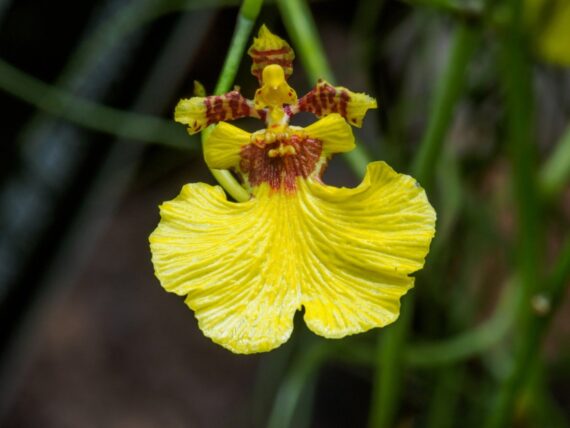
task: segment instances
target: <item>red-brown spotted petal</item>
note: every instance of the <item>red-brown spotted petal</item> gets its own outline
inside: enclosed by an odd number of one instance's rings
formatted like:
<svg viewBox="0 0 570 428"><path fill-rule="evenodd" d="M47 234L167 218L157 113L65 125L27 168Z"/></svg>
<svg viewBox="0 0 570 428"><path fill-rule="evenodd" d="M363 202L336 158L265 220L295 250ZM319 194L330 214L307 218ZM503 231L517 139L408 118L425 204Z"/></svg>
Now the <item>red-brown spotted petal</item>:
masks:
<svg viewBox="0 0 570 428"><path fill-rule="evenodd" d="M319 117L325 116L331 113L338 113L348 121L353 126L361 127L363 119L368 109L377 108L377 104L375 99L363 93L355 93L343 87L336 87L323 80L319 80L316 86L308 93L300 99L294 109L294 112L310 112Z"/></svg>
<svg viewBox="0 0 570 428"><path fill-rule="evenodd" d="M262 112L258 112L254 107L253 102L245 98L236 90L219 96L197 97L180 100L175 109L175 121L188 125L187 131L191 134L199 132L208 126L223 121L229 121L245 117L250 117L261 118Z"/></svg>
<svg viewBox="0 0 570 428"><path fill-rule="evenodd" d="M251 72L261 83L263 70L266 66L274 64L279 65L283 68L286 79L292 74L293 70L292 63L295 57L294 51L286 41L275 35L270 32L265 25L262 25L258 34L248 52L252 59L253 63L251 68Z"/></svg>

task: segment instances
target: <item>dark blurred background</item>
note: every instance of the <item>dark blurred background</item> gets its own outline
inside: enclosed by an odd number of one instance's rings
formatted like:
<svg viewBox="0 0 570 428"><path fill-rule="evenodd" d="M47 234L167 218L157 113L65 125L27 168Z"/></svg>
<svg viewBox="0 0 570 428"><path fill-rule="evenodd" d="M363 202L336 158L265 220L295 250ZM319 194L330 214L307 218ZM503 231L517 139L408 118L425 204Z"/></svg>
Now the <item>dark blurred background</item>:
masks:
<svg viewBox="0 0 570 428"><path fill-rule="evenodd" d="M199 138L187 136L182 126L167 123L179 98L192 96L193 80L199 80L212 93L235 27L238 2L100 0L44 2L33 0L0 1L0 98L2 117L0 153L0 427L265 427L294 358L316 340L300 321L290 342L270 354L246 356L233 355L200 334L193 315L178 297L164 293L153 273L147 237L158 223L158 204L176 196L184 183L200 181L214 183L202 159ZM452 157L455 176L441 176L435 205L452 204L434 267L418 308L413 334L426 339L438 339L485 320L492 313L510 271L515 223L509 192L510 167L503 143L505 120L494 55L493 30L484 33L467 76L465 92L454 111L443 162ZM322 0L309 3L338 84L375 95L381 108L369 113L363 129L355 132L374 159L386 159L395 169L406 171L425 130L434 89L448 55L453 18L440 10L394 1L387 2ZM313 427L366 427L373 381L373 367L332 359L321 364L300 399L303 404L294 417ZM566 68L542 63L539 58L533 66L536 99L537 159L546 158L564 132L570 116L570 77ZM546 342L548 407L564 427L570 414L570 305L567 298L560 308ZM500 378L504 360L500 345L492 354L464 363L471 380L449 387L458 404L450 426L476 426L494 375ZM433 372L418 371L403 377L404 397L397 426L428 426L428 405L433 395ZM570 194L567 185L549 206L545 258L553 259L570 224ZM360 180L341 159L335 159L327 173L326 182L352 186ZM275 4L265 4L258 21L289 40ZM250 58L244 58L235 82L251 98L257 83L249 73ZM300 95L313 86L298 60L291 84ZM377 332L368 332L358 340L373 349ZM461 311L469 313L468 320L452 322ZM165 122L144 122L148 116L163 118ZM528 420L520 426L540 426Z"/></svg>

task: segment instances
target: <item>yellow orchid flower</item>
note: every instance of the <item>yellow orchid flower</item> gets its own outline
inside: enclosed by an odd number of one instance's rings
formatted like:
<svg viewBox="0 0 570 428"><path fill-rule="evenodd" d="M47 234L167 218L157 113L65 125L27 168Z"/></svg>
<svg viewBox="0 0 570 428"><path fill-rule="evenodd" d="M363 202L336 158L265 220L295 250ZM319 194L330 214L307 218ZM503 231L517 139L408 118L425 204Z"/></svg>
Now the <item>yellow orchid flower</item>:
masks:
<svg viewBox="0 0 570 428"><path fill-rule="evenodd" d="M389 324L398 319L400 299L413 285L414 278L408 275L422 268L435 228L436 215L423 190L413 178L396 172L382 161L369 164L365 178L357 188L337 188L323 184L321 177L331 155L354 149L354 138L349 123L360 126L367 110L377 106L373 98L322 82L300 99L286 81L292 70L293 51L288 44L263 26L249 51L254 63L251 71L261 82L253 100L246 100L237 90L221 96L199 97L180 100L175 112L176 121L186 124L192 134L211 124L218 123L204 143L204 158L211 169L234 169L252 196L247 202L229 202L221 187L198 183L184 185L178 198L160 205L161 222L149 238L156 275L166 290L186 297L186 303L194 312L203 333L217 343L236 353L252 353L272 350L288 340L292 332L294 313L304 307L304 320L311 331L328 338L339 338ZM265 119L266 128L251 134L224 121L247 116ZM311 112L322 118L306 128L289 125L290 116L301 111Z"/></svg>

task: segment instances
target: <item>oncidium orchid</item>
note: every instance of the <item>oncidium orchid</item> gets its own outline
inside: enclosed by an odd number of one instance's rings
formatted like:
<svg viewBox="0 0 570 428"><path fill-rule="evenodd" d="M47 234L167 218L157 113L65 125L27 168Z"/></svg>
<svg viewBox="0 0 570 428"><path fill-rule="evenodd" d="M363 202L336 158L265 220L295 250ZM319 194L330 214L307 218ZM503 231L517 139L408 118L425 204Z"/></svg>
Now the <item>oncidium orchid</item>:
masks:
<svg viewBox="0 0 570 428"><path fill-rule="evenodd" d="M350 124L360 126L368 109L376 108L376 101L368 95L333 86L322 80L306 95L299 98L286 81L292 72L293 49L263 25L248 52L253 60L252 72L261 82L253 100L246 99L236 90L220 96L195 97L181 100L175 109L175 120L186 125L190 135L218 123L203 144L205 162L211 169L232 169L252 196L245 202L229 202L221 187L200 183L186 184L178 197L160 206L161 222L149 238L156 275L167 291L186 297L185 302L194 312L203 333L217 343L236 353L254 353L272 350L287 341L292 332L294 313L304 307L304 319L309 329L325 338L340 338L390 324L399 317L400 297L413 286L414 278L408 275L422 268L435 232L436 215L423 190L412 177L397 173L384 162L369 163L363 183L354 188L338 188L323 184L322 175L332 154L351 151L355 144ZM266 128L251 134L225 122L243 117L253 117L265 120ZM321 119L305 128L289 125L290 117L299 112L311 112Z"/></svg>

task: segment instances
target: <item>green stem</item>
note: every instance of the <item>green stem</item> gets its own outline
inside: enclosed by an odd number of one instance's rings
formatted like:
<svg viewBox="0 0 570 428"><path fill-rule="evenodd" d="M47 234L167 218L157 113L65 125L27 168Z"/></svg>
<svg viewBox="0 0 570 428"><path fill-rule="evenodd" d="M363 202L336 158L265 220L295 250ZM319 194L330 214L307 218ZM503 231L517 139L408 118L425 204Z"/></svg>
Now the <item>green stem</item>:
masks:
<svg viewBox="0 0 570 428"><path fill-rule="evenodd" d="M520 297L520 288L515 281L510 280L492 317L480 325L450 338L438 341L412 344L407 345L404 354L404 361L406 365L416 368L430 368L455 364L459 363L483 353L492 346L501 342L515 321L515 310ZM354 364L370 366L374 365L382 355L374 356L374 351L371 346L367 344L352 343L341 349L339 357ZM570 271L570 242L567 252L563 251L558 265L565 266L566 270L557 269L562 272L558 274L558 284L563 283L564 273ZM376 374L380 379L381 374L378 370ZM383 347L377 347L376 352L380 351Z"/></svg>
<svg viewBox="0 0 570 428"><path fill-rule="evenodd" d="M188 138L180 128L168 122L158 118L141 114L131 113L108 107L72 95L52 86L46 84L20 71L6 62L0 60L0 88L47 112L87 128L115 135L130 140L152 143L159 143L180 148L193 149L196 147L188 144ZM236 27L226 59L215 90L216 94L227 92L234 80L248 40L262 4L262 0L245 0L240 9ZM132 20L130 15L126 16L120 15L117 20L125 19L130 25L120 26L120 31L127 31L146 22L156 16L183 8L196 7L192 2L172 1L165 7L153 10L137 20ZM213 177L238 201L247 201L250 195L227 170L212 170ZM85 51L91 51L91 44L96 47L103 46L99 41L106 36L97 32L97 36L90 39ZM206 131L201 138L205 139Z"/></svg>
<svg viewBox="0 0 570 428"><path fill-rule="evenodd" d="M452 119L455 107L463 87L466 69L476 47L478 39L478 34L466 24L460 23L453 37L450 54L447 66L438 82L432 106L432 113L425 133L412 167L413 174L425 188L430 188L438 157L441 151L446 134Z"/></svg>
<svg viewBox="0 0 570 428"><path fill-rule="evenodd" d="M405 359L408 364L415 367L430 367L457 363L481 353L502 340L513 324L515 319L515 310L520 297L517 294L519 290L518 283L510 281L499 304L495 310L493 316L487 321L473 329L446 340L433 343L426 343L410 344L405 351Z"/></svg>
<svg viewBox="0 0 570 428"><path fill-rule="evenodd" d="M404 365L401 353L404 348L408 330L412 321L412 316L414 300L409 298L405 310L401 312L399 321L378 335L378 344L376 350L376 363L369 418L369 428L389 428L394 426L402 383L402 373Z"/></svg>
<svg viewBox="0 0 570 428"><path fill-rule="evenodd" d="M191 150L196 150L196 145L190 144L183 130L172 123L153 116L127 112L106 106L78 97L47 84L23 72L4 61L0 59L0 88L46 112L90 129L115 135L129 140L150 143L158 143Z"/></svg>
<svg viewBox="0 0 570 428"><path fill-rule="evenodd" d="M324 52L325 52L319 37L317 28L313 19L310 9L304 0L276 0L288 33L294 44L296 50L311 81L316 81L320 78L324 78L334 84L335 79ZM344 155L344 158L353 172L358 176L362 176L368 164L373 160L362 144L357 144L354 150Z"/></svg>
<svg viewBox="0 0 570 428"><path fill-rule="evenodd" d="M322 342L315 345L299 354L296 360L282 382L276 397L270 418L267 426L270 428L286 428L291 427L294 415L301 396L306 386L315 374L317 368L324 360L328 353L328 349L326 343Z"/></svg>
<svg viewBox="0 0 570 428"><path fill-rule="evenodd" d="M156 117L127 112L102 105L71 94L56 86L46 84L0 60L0 89L13 95L48 113L89 129L114 135L132 141L151 143L158 143L194 151L197 147L189 143L186 134L177 126ZM154 5L150 3L154 0L149 0L145 3L134 0L84 39L58 82L70 82L74 79L82 78L78 70L89 68L91 63L105 56L110 48L129 33L165 14L185 10L203 9L203 2L183 0L165 0ZM235 4L237 0L224 0L224 4Z"/></svg>
<svg viewBox="0 0 570 428"><path fill-rule="evenodd" d="M570 126L568 126L556 147L553 153L543 167L539 176L541 189L546 198L551 198L560 192L570 178Z"/></svg>
<svg viewBox="0 0 570 428"><path fill-rule="evenodd" d="M453 427L457 414L457 404L461 398L460 392L465 376L465 367L451 367L438 370L436 375L434 391L431 399L430 410L427 419L426 428L442 428Z"/></svg>
<svg viewBox="0 0 570 428"><path fill-rule="evenodd" d="M552 273L547 282L547 288L543 293L534 295L547 300L546 313L539 311L531 312L517 354L513 370L503 384L498 396L496 407L489 415L486 426L491 428L508 426L511 418L514 403L519 393L528 382L532 367L540 356L541 344L556 311L560 305L570 277L570 237L567 237ZM527 301L525 306L530 306Z"/></svg>
<svg viewBox="0 0 570 428"><path fill-rule="evenodd" d="M420 6L431 7L454 15L460 18L472 20L482 18L484 13L484 6L483 1L477 0L473 0L469 2L464 2L453 0L401 0L405 3L415 6Z"/></svg>
<svg viewBox="0 0 570 428"><path fill-rule="evenodd" d="M567 237L556 263L555 267L550 278L548 291L549 295L549 299L553 306L551 313L548 315L551 317L563 299L568 280L570 277L570 237Z"/></svg>
<svg viewBox="0 0 570 428"><path fill-rule="evenodd" d="M542 320L532 310L531 301L538 291L540 283L538 267L540 240L537 182L535 175L535 148L533 143L532 106L532 87L530 66L524 55L522 21L522 9L518 0L511 0L510 5L513 18L509 31L505 32L502 47L502 75L505 92L508 122L508 133L513 169L513 185L517 208L518 228L517 264L521 280L522 296L518 309L519 335L515 355L514 367L501 386L494 407L489 413L485 426L491 428L509 426L515 402L527 379L528 368L537 354L542 331Z"/></svg>
<svg viewBox="0 0 570 428"><path fill-rule="evenodd" d="M222 94L229 91L234 81L242 58L245 52L246 47L254 25L261 8L263 0L244 0L240 9L237 19L237 23L227 55L214 92L217 95ZM241 202L246 201L250 199L250 195L237 181L230 171L210 169L213 175L218 182L236 201ZM211 130L210 128L202 133L202 141L205 141Z"/></svg>
<svg viewBox="0 0 570 428"><path fill-rule="evenodd" d="M310 9L304 0L276 0L289 35L294 44L296 50L311 81L317 81L320 77L330 81L334 81L334 76L324 52L325 52L319 36L317 28L312 16Z"/></svg>
<svg viewBox="0 0 570 428"><path fill-rule="evenodd" d="M434 97L433 106L426 133L413 166L413 173L422 185L429 189L446 132L450 125L455 107L463 86L466 69L477 43L477 33L462 22L455 31L453 38L451 50L446 68L438 83ZM374 386L373 397L370 419L370 427L387 428L394 426L394 420L399 399L397 391L402 381L402 357L412 316L413 300L410 296L402 307L400 321L384 332L384 339L380 345L376 379Z"/></svg>
<svg viewBox="0 0 570 428"><path fill-rule="evenodd" d="M484 352L491 347L501 342L514 324L516 317L516 311L522 298L520 284L511 279L493 315L489 320L474 328L447 339L433 342L409 344L405 350L404 357L405 363L411 367L428 368L459 363ZM548 288L540 297L546 299L551 308L547 317L552 317L563 298L567 283L570 276L570 236L566 241L558 257L552 274L548 282ZM374 364L373 352L370 347L356 344L352 344L351 349L343 349L342 355L347 361L358 364L367 365Z"/></svg>

